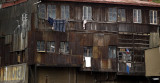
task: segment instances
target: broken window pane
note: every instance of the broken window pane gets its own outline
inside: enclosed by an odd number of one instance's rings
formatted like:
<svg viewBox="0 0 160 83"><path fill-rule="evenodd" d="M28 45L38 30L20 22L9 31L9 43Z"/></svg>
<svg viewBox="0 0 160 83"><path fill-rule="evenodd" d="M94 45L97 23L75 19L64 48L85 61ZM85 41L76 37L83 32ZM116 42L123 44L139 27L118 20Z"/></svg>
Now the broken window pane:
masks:
<svg viewBox="0 0 160 83"><path fill-rule="evenodd" d="M133 12L133 22L136 23L141 23L142 21L142 17L141 10L139 9L134 9Z"/></svg>
<svg viewBox="0 0 160 83"><path fill-rule="evenodd" d="M45 50L45 45L44 41L37 41L37 51L40 52L44 52Z"/></svg>
<svg viewBox="0 0 160 83"><path fill-rule="evenodd" d="M87 57L91 57L92 55L92 47L88 46L89 47L84 47L84 56Z"/></svg>
<svg viewBox="0 0 160 83"><path fill-rule="evenodd" d="M109 8L108 13L108 21L111 22L116 22L117 20L117 9L115 8Z"/></svg>
<svg viewBox="0 0 160 83"><path fill-rule="evenodd" d="M116 58L116 46L109 46L108 50L108 54L109 58Z"/></svg>
<svg viewBox="0 0 160 83"><path fill-rule="evenodd" d="M47 52L55 52L55 42L47 42Z"/></svg>
<svg viewBox="0 0 160 83"><path fill-rule="evenodd" d="M56 17L56 6L54 5L48 5L47 9L48 11L48 17L55 19Z"/></svg>
<svg viewBox="0 0 160 83"><path fill-rule="evenodd" d="M91 20L92 18L92 7L88 6L83 6L83 20Z"/></svg>
<svg viewBox="0 0 160 83"><path fill-rule="evenodd" d="M64 19L69 19L70 18L70 14L69 7L68 5L62 5L61 8L61 18Z"/></svg>
<svg viewBox="0 0 160 83"><path fill-rule="evenodd" d="M60 42L60 52L65 54L69 53L69 43L67 42Z"/></svg>
<svg viewBox="0 0 160 83"><path fill-rule="evenodd" d="M38 13L39 17L39 18L44 19L46 18L46 5L44 4L40 4L39 7L39 13L38 11L39 15Z"/></svg>
<svg viewBox="0 0 160 83"><path fill-rule="evenodd" d="M125 9L118 9L118 22L125 22L126 20L126 18Z"/></svg>

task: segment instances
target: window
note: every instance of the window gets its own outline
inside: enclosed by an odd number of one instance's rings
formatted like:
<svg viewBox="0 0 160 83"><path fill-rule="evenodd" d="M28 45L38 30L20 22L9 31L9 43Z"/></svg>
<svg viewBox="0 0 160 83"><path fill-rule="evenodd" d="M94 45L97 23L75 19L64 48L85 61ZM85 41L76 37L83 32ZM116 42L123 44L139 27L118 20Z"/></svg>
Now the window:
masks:
<svg viewBox="0 0 160 83"><path fill-rule="evenodd" d="M56 17L56 6L54 5L48 5L47 8L48 12L47 10L48 16L49 17L55 19Z"/></svg>
<svg viewBox="0 0 160 83"><path fill-rule="evenodd" d="M142 19L141 10L139 9L134 9L133 12L133 22L136 23L142 23Z"/></svg>
<svg viewBox="0 0 160 83"><path fill-rule="evenodd" d="M116 46L109 46L108 50L108 54L109 58L116 58Z"/></svg>
<svg viewBox="0 0 160 83"><path fill-rule="evenodd" d="M55 42L47 42L47 52L55 52Z"/></svg>
<svg viewBox="0 0 160 83"><path fill-rule="evenodd" d="M45 45L44 41L37 41L37 51L40 52L45 52Z"/></svg>
<svg viewBox="0 0 160 83"><path fill-rule="evenodd" d="M118 22L125 22L126 20L126 18L125 9L118 9Z"/></svg>
<svg viewBox="0 0 160 83"><path fill-rule="evenodd" d="M65 54L69 53L69 46L68 42L60 42L60 51L61 53L65 53Z"/></svg>
<svg viewBox="0 0 160 83"><path fill-rule="evenodd" d="M84 56L87 57L91 57L92 55L92 47L91 47L87 46L89 47L84 47Z"/></svg>
<svg viewBox="0 0 160 83"><path fill-rule="evenodd" d="M108 13L108 21L111 22L116 22L117 20L117 8L109 8Z"/></svg>
<svg viewBox="0 0 160 83"><path fill-rule="evenodd" d="M67 5L62 5L61 8L61 18L64 19L69 19L70 17L69 6Z"/></svg>
<svg viewBox="0 0 160 83"><path fill-rule="evenodd" d="M89 6L83 6L83 20L92 20L92 8Z"/></svg>
<svg viewBox="0 0 160 83"><path fill-rule="evenodd" d="M46 11L46 7L45 4L40 4L39 7L39 18L44 19L46 18L46 13L45 15Z"/></svg>
<svg viewBox="0 0 160 83"><path fill-rule="evenodd" d="M157 11L152 10L151 9L149 13L150 17L150 24L157 24Z"/></svg>

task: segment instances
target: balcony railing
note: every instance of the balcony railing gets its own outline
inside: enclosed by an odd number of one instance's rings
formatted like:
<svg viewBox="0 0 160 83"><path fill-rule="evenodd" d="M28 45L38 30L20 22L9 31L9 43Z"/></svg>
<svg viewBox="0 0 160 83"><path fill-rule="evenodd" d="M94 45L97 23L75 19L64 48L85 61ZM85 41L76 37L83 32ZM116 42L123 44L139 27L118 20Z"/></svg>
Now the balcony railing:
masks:
<svg viewBox="0 0 160 83"><path fill-rule="evenodd" d="M138 75L139 74L144 75L145 71L145 63L144 62L140 62L134 63L135 62L131 63L133 62L129 63L130 65L131 66L127 68L128 65L126 64L128 63L120 62L118 64L118 74L124 75L125 74L130 75L135 74L133 75Z"/></svg>

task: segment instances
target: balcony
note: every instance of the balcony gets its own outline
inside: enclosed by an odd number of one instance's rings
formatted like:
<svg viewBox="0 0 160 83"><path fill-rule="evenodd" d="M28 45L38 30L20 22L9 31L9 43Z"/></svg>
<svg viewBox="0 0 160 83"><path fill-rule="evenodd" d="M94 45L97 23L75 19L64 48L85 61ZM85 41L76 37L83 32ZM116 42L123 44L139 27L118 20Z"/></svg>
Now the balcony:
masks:
<svg viewBox="0 0 160 83"><path fill-rule="evenodd" d="M132 62L131 63L119 62L118 65L118 73L116 74L121 75L136 75L134 76L139 75L140 75L144 76L145 74L145 66L144 62L139 63L141 62L137 63L139 62L136 63ZM129 66L127 69L128 64Z"/></svg>

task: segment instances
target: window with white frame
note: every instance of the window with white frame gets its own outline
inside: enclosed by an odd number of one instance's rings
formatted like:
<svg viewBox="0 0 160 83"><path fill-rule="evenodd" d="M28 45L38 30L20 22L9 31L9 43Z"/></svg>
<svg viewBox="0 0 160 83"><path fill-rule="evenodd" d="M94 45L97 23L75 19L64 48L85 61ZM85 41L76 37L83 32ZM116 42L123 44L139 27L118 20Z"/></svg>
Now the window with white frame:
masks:
<svg viewBox="0 0 160 83"><path fill-rule="evenodd" d="M125 9L118 9L118 22L125 22L126 20L126 16Z"/></svg>
<svg viewBox="0 0 160 83"><path fill-rule="evenodd" d="M49 42L47 42L47 52L55 52L55 42L51 41Z"/></svg>
<svg viewBox="0 0 160 83"><path fill-rule="evenodd" d="M45 45L44 41L37 41L37 52L45 52Z"/></svg>
<svg viewBox="0 0 160 83"><path fill-rule="evenodd" d="M92 47L90 46L86 46L88 47L84 47L84 56L87 57L91 57L92 55Z"/></svg>
<svg viewBox="0 0 160 83"><path fill-rule="evenodd" d="M39 18L44 19L46 18L46 5L44 4L39 4L38 9L38 14Z"/></svg>
<svg viewBox="0 0 160 83"><path fill-rule="evenodd" d="M69 53L69 43L67 42L60 42L60 53L64 53L65 54Z"/></svg>
<svg viewBox="0 0 160 83"><path fill-rule="evenodd" d="M136 23L142 23L142 18L141 9L134 9L133 12L133 22Z"/></svg>
<svg viewBox="0 0 160 83"><path fill-rule="evenodd" d="M61 19L69 19L70 17L70 11L68 10L70 10L68 5L61 5Z"/></svg>
<svg viewBox="0 0 160 83"><path fill-rule="evenodd" d="M92 7L88 6L83 6L83 20L92 20Z"/></svg>
<svg viewBox="0 0 160 83"><path fill-rule="evenodd" d="M116 22L117 20L117 8L109 8L108 11L108 21L111 22Z"/></svg>
<svg viewBox="0 0 160 83"><path fill-rule="evenodd" d="M150 10L149 12L150 20L150 24L157 24L157 11L153 10Z"/></svg>
<svg viewBox="0 0 160 83"><path fill-rule="evenodd" d="M49 19L49 17L55 19L56 17L56 5L48 5L47 7L47 11L48 15L47 13Z"/></svg>

